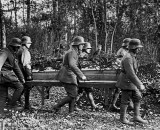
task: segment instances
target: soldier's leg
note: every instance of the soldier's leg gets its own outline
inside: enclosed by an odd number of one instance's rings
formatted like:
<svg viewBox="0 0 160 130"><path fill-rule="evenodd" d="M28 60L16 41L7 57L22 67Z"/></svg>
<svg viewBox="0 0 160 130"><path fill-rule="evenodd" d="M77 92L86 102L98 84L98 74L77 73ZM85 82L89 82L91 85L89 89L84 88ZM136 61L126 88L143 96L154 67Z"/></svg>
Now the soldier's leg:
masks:
<svg viewBox="0 0 160 130"><path fill-rule="evenodd" d="M31 108L29 100L30 94L30 92L32 88L33 87L27 86L25 83L24 88L25 86L24 92L25 102L24 109L28 109L29 110Z"/></svg>
<svg viewBox="0 0 160 130"><path fill-rule="evenodd" d="M130 101L131 91L129 90L122 90L121 104L120 109L120 121L125 124L134 124L130 122L127 118L127 109Z"/></svg>
<svg viewBox="0 0 160 130"><path fill-rule="evenodd" d="M84 90L83 92L84 88L82 87L78 87L78 94L76 98L76 101L78 101L83 95Z"/></svg>
<svg viewBox="0 0 160 130"><path fill-rule="evenodd" d="M97 108L98 108L96 104L95 103L94 98L92 92L93 92L93 88L92 87L90 88L85 88L85 92L86 92L88 98L91 105L94 109Z"/></svg>
<svg viewBox="0 0 160 130"><path fill-rule="evenodd" d="M70 113L73 112L75 106L75 102L77 94L77 86L73 84L69 84L65 83L64 86L68 96L67 96L61 100L58 104L53 107L53 109L56 111L54 112L58 112L62 106L63 106L68 103L69 103L69 111Z"/></svg>
<svg viewBox="0 0 160 130"><path fill-rule="evenodd" d="M16 106L16 103L20 97L24 88L22 84L19 82L11 82L10 85L10 87L15 89L13 94L12 99L9 104L9 105L13 107Z"/></svg>
<svg viewBox="0 0 160 130"><path fill-rule="evenodd" d="M147 123L149 122L147 120L143 120L140 115L140 106L142 97L141 93L138 89L135 91L133 91L133 94L132 99L134 103L134 121L135 121L146 124Z"/></svg>
<svg viewBox="0 0 160 130"><path fill-rule="evenodd" d="M75 109L76 104L76 100L78 93L78 89L77 85L73 84L68 84L70 85L65 86L66 91L69 97L71 97L71 101L69 103L69 113L72 113Z"/></svg>
<svg viewBox="0 0 160 130"><path fill-rule="evenodd" d="M3 116L4 114L4 109L5 105L8 92L8 87L3 84L0 84L0 116Z"/></svg>
<svg viewBox="0 0 160 130"><path fill-rule="evenodd" d="M78 87L78 93L76 99L75 106L74 110L77 111L81 111L81 109L77 107L80 105L78 103L80 102L78 102L81 97L83 96L84 92L84 88L82 87Z"/></svg>
<svg viewBox="0 0 160 130"><path fill-rule="evenodd" d="M119 97L120 91L120 90L121 89L117 88L116 87L115 92L113 96L112 107L112 108L116 110L120 110L120 108L116 106L117 101Z"/></svg>

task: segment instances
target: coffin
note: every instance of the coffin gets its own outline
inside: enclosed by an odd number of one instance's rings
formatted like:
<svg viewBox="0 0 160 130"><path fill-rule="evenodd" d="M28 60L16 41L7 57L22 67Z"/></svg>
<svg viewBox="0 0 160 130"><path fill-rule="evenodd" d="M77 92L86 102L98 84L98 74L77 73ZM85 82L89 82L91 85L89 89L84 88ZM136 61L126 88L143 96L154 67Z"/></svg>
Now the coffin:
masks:
<svg viewBox="0 0 160 130"><path fill-rule="evenodd" d="M94 87L105 87L103 86L107 87L109 84L112 88L115 84L117 80L117 71L115 70L82 70L82 71L85 75L87 77L88 81L80 81L80 87L82 86L89 87L93 86ZM53 71L49 71L37 72L33 72L33 77L34 83L38 85L39 84L48 84L48 85L53 83L53 81L55 85L60 86L62 85L60 84L55 79L55 77L58 72L57 70Z"/></svg>
<svg viewBox="0 0 160 130"><path fill-rule="evenodd" d="M115 86L117 79L117 70L92 70L86 69L81 71L86 75L87 79L90 79L87 81L80 81L79 87L90 87L101 88L105 88L104 97L106 106L108 104L109 92L110 89L108 88L115 88ZM44 86L46 89L47 85L50 89L50 86L63 86L63 84L59 82L59 81L55 79L55 77L58 72L57 70L53 71L49 71L33 72L33 81L27 81L26 83L29 85L33 86L37 86L38 91L41 93L42 97L42 105L44 105ZM39 88L39 86L42 86L42 89Z"/></svg>
<svg viewBox="0 0 160 130"><path fill-rule="evenodd" d="M92 80L101 80L112 81L116 81L117 79L117 71L115 70L82 70L82 71L87 78L87 79ZM54 70L56 71L47 71L37 72L33 72L33 79L36 80L54 80L56 75L58 72L58 70Z"/></svg>

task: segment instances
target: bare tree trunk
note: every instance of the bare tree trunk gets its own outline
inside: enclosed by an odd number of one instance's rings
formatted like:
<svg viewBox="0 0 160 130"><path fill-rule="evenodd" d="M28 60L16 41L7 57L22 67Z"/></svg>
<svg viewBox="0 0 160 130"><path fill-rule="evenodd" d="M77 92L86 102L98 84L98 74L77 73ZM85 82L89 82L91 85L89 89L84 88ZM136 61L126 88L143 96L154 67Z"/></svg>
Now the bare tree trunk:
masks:
<svg viewBox="0 0 160 130"><path fill-rule="evenodd" d="M117 26L117 24L116 24L113 31L111 39L111 49L110 47L111 51L110 49L111 53L112 53L113 48L114 36Z"/></svg>
<svg viewBox="0 0 160 130"><path fill-rule="evenodd" d="M23 0L23 22L25 26L25 0Z"/></svg>
<svg viewBox="0 0 160 130"><path fill-rule="evenodd" d="M96 21L94 11L93 2L91 3L92 13L94 23L95 35L96 49L97 51L98 40L98 36L96 35L98 35Z"/></svg>
<svg viewBox="0 0 160 130"><path fill-rule="evenodd" d="M17 0L15 0L15 2L13 3L15 3L14 7L15 11L14 10L15 16L15 23L16 29L18 27L17 16Z"/></svg>
<svg viewBox="0 0 160 130"><path fill-rule="evenodd" d="M103 1L104 7L104 19L105 31L105 35L106 33L105 38L105 44L104 42L105 46L105 53L107 50L107 44L108 38L107 25L106 26L107 22L107 16L106 12L107 12L106 4L106 0Z"/></svg>
<svg viewBox="0 0 160 130"><path fill-rule="evenodd" d="M0 41L0 50L2 48L3 44L3 39L2 41L3 37L3 27L2 22L3 16L2 5L1 0L0 1L0 35L1 33L0 38L1 38Z"/></svg>
<svg viewBox="0 0 160 130"><path fill-rule="evenodd" d="M0 34L1 34L0 39L1 37L0 44L0 48L5 48L6 46L6 31L5 26L3 13L1 0L0 1L0 31L1 29Z"/></svg>
<svg viewBox="0 0 160 130"><path fill-rule="evenodd" d="M27 25L29 28L30 24L30 0L27 0Z"/></svg>

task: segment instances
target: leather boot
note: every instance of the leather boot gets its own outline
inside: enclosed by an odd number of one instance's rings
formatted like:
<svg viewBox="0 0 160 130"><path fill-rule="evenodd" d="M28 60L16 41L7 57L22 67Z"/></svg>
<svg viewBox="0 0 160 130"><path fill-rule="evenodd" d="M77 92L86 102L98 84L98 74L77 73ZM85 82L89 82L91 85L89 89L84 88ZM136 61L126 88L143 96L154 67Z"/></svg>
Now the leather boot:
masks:
<svg viewBox="0 0 160 130"><path fill-rule="evenodd" d="M28 110L32 109L31 108L29 100L30 94L30 89L26 89L24 93L25 98L25 102L24 109Z"/></svg>
<svg viewBox="0 0 160 130"><path fill-rule="evenodd" d="M140 115L140 103L135 103L134 106L134 121L145 124L149 123L148 122L147 120L143 120L141 116Z"/></svg>
<svg viewBox="0 0 160 130"><path fill-rule="evenodd" d="M69 103L69 113L72 113L75 109L75 104L76 100L77 99L73 98L72 99Z"/></svg>
<svg viewBox="0 0 160 130"><path fill-rule="evenodd" d="M126 119L126 117L128 105L121 104L120 111L120 122L124 124L132 125L133 123Z"/></svg>
<svg viewBox="0 0 160 130"><path fill-rule="evenodd" d="M65 104L70 102L72 99L72 98L68 96L64 98L57 104L58 105L53 106L53 108L56 114L60 109L61 107L65 105Z"/></svg>

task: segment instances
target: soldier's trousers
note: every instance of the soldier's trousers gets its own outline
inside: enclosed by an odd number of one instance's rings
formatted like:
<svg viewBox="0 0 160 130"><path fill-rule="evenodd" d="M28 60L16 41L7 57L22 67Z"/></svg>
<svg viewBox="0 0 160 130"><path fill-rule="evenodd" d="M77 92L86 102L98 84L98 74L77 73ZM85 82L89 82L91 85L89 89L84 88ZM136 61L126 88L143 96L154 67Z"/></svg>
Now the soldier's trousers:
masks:
<svg viewBox="0 0 160 130"><path fill-rule="evenodd" d="M29 100L30 94L30 90L33 88L29 86L28 87L25 83L24 88L25 86L24 90L25 104L25 108L29 108L30 106Z"/></svg>
<svg viewBox="0 0 160 130"><path fill-rule="evenodd" d="M16 105L16 103L19 99L21 95L24 88L22 84L23 83L17 82L11 82L7 84L10 85L8 86L15 89L11 100L9 103L9 105L14 106Z"/></svg>
<svg viewBox="0 0 160 130"><path fill-rule="evenodd" d="M6 99L8 92L8 88L6 87L2 84L0 84L0 114L3 114L4 112L4 110Z"/></svg>

